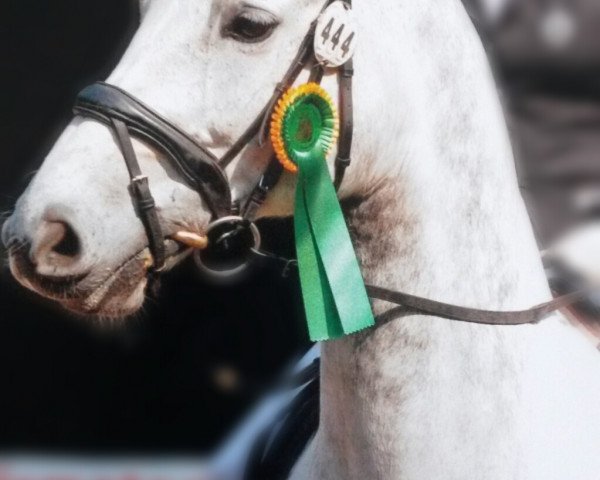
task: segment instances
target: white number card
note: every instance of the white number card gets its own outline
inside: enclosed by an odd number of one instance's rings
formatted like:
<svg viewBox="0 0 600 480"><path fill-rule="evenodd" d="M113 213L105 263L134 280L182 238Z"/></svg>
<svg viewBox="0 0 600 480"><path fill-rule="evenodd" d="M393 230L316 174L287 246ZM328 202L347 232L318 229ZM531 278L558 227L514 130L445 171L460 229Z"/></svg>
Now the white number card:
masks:
<svg viewBox="0 0 600 480"><path fill-rule="evenodd" d="M356 42L356 25L354 16L352 10L349 5L342 1L334 1L319 17L315 32L314 47L315 55L318 61L323 65L327 67L337 67L343 64L353 56Z"/></svg>

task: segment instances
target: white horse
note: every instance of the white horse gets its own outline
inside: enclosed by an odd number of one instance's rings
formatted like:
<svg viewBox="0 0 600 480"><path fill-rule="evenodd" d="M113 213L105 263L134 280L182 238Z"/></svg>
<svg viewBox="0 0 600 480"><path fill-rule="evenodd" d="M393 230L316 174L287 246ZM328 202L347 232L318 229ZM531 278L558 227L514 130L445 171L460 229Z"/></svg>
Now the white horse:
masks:
<svg viewBox="0 0 600 480"><path fill-rule="evenodd" d="M360 37L355 58L355 133L353 162L340 191L365 281L447 302L489 309L523 309L551 298L516 181L511 150L493 84L480 43L459 0L355 0ZM558 314L536 326L498 327L462 324L408 313L402 318L322 346L321 420L319 430L291 475L295 479L492 479L597 480L600 475L600 360L595 350ZM257 115L288 66L310 24L322 7L323 0L143 0L141 28L109 81L129 91L184 128L215 153L222 154ZM126 170L110 131L98 123L77 119L67 128L22 197L3 231L4 242L12 245L11 264L15 276L26 285L78 312L122 317L139 309L144 299L146 235L131 205ZM160 218L166 235L182 229L202 232L211 217L201 200L155 150L136 140L135 147L160 209ZM236 191L246 193L270 154L253 143L228 170ZM261 216L290 215L293 210L293 176L283 178L262 209ZM322 84L336 98L336 76L326 75ZM390 307L376 301L376 314Z"/></svg>

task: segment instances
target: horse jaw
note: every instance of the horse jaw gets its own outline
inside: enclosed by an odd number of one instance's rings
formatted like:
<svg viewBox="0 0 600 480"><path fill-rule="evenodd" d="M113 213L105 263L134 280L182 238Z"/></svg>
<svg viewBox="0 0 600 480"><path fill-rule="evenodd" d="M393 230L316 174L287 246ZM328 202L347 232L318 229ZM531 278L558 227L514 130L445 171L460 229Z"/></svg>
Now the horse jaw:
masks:
<svg viewBox="0 0 600 480"><path fill-rule="evenodd" d="M361 183L366 195L344 201L355 245L367 282L443 301L472 307L505 310L527 308L551 298L527 216L518 188L507 133L481 45L458 1L387 1L378 3L354 2L360 21L361 38L371 39L356 54L357 149L348 182ZM559 315L537 326L497 327L467 325L436 318L417 316L407 310L404 317L371 330L322 345L321 413L319 430L293 472L291 479L475 479L596 479L599 466L600 422L595 403L600 393L598 354ZM374 309L379 314L390 307L376 301Z"/></svg>

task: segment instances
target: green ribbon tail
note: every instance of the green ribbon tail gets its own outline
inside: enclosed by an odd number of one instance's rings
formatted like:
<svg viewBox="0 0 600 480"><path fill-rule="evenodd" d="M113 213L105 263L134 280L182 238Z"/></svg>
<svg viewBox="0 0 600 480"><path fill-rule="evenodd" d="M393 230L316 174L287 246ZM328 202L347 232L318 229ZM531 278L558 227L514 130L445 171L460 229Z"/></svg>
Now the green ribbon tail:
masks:
<svg viewBox="0 0 600 480"><path fill-rule="evenodd" d="M324 158L313 158L300 162L296 192L294 221L296 246L302 291L310 338L314 341L329 340L351 334L374 325L374 319L362 276L340 205Z"/></svg>

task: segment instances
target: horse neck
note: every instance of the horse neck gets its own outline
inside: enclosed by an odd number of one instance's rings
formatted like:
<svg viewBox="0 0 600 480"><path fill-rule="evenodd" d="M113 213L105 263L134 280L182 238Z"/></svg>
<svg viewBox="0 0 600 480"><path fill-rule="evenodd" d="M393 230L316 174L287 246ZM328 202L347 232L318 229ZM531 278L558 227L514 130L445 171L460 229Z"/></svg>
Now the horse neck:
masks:
<svg viewBox="0 0 600 480"><path fill-rule="evenodd" d="M390 89L387 100L400 102L395 109L380 103L374 109L391 115L377 125L382 144L360 151L349 179L344 206L366 282L446 302L487 309L520 309L548 300L550 296L528 218L518 190L510 146L492 82L474 34L452 39L452 49L443 49L438 39L419 82L410 82L410 98L400 98ZM451 452L460 447L460 455L474 455L482 461L463 464L485 466L489 478L510 478L519 445L516 441L518 394L522 381L520 370L534 327L492 327L469 325L407 313L401 318L344 339L322 345L321 427L313 446L313 468L349 478L441 478L436 475L453 472L464 478L477 478L482 472L458 472ZM360 132L360 114L371 107L358 105L358 145L368 145L366 127ZM370 89L362 75L357 67L357 92ZM362 167L374 172L368 188L363 185L367 176L358 172ZM390 305L374 304L376 314L386 310ZM440 13L450 23L453 17ZM443 81L443 91L434 86Z"/></svg>
<svg viewBox="0 0 600 480"><path fill-rule="evenodd" d="M404 316L353 336L324 344L322 348L321 439L326 439L323 449L336 459L347 459L348 465L338 467L347 478L414 478L397 476L400 470L415 469L418 478L437 478L434 469L442 467L450 472L448 451L462 444L462 453L481 456L480 447L491 448L497 458L517 460L520 444L515 439L520 405L518 395L524 381L520 367L525 363L530 342L546 327L492 327L462 324L406 312ZM472 307L507 310L526 308L548 299L549 293L527 219L517 191L494 176L479 177L476 187L457 179L449 182L452 188L434 188L424 183L410 195L389 183L364 202L346 202L348 217L366 282L439 300ZM514 464L490 459L494 465L485 464L490 478L501 478ZM477 189L473 201L458 198L470 189ZM377 314L387 310L392 306L379 302L373 306ZM349 475L354 468L361 468L361 477ZM466 478L476 478L475 472L459 472ZM430 475L424 475L423 461L431 467ZM490 189L488 201L477 201ZM495 466L500 470L496 477L493 473Z"/></svg>
<svg viewBox="0 0 600 480"><path fill-rule="evenodd" d="M490 308L523 307L548 298L549 294L529 219L519 192L512 151L498 97L480 41L461 5L453 0L386 0L381 8L374 8L370 2L356 2L364 37L376 40L377 44L356 52L356 136L353 165L349 170L341 194L365 277L370 281L457 303L463 302ZM388 47L393 44L400 49L392 55ZM397 41L398 27L402 32L402 41Z"/></svg>

